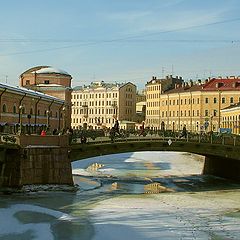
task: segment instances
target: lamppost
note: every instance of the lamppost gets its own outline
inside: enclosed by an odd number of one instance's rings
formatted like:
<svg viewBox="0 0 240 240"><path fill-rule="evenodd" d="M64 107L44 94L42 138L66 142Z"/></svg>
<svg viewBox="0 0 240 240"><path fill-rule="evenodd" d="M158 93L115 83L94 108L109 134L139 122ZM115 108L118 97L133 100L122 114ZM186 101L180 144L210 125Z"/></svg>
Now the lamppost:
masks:
<svg viewBox="0 0 240 240"><path fill-rule="evenodd" d="M28 121L28 134L30 134L30 126L31 114L29 114L27 115Z"/></svg>
<svg viewBox="0 0 240 240"><path fill-rule="evenodd" d="M19 110L20 120L19 118L20 122L19 120L20 127L19 125L19 131L18 131L20 135L22 132L22 116L23 106L21 105L19 106Z"/></svg>
<svg viewBox="0 0 240 240"><path fill-rule="evenodd" d="M47 128L49 128L49 115L50 111L48 110L46 111L47 121Z"/></svg>
<svg viewBox="0 0 240 240"><path fill-rule="evenodd" d="M66 110L65 105L62 109L63 115L63 131L65 131L65 124L66 126L65 119L65 112Z"/></svg>

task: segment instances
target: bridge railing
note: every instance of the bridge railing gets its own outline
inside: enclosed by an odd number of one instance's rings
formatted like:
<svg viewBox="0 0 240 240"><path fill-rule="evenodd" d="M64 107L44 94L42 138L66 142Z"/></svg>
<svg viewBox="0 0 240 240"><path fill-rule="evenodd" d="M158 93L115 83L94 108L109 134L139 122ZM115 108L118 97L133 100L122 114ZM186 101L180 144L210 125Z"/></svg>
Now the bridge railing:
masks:
<svg viewBox="0 0 240 240"><path fill-rule="evenodd" d="M158 140L167 141L171 140L172 142L176 141L189 142L193 142L224 145L229 145L240 146L240 136L236 135L227 134L207 133L193 133L189 132L183 136L181 132L161 131L145 131L144 133L137 131L120 131L121 134L115 133L113 137L110 132L106 131L107 132L96 130L86 131L88 130L76 133L73 134L73 139L72 143L90 143L92 144L108 142L113 142L136 141L154 141ZM81 140L86 139L83 141Z"/></svg>

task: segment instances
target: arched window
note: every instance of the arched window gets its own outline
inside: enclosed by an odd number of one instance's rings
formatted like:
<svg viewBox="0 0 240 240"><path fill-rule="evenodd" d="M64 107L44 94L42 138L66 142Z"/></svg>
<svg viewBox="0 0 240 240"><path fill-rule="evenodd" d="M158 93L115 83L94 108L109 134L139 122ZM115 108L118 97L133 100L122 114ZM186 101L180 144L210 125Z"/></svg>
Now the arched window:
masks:
<svg viewBox="0 0 240 240"><path fill-rule="evenodd" d="M56 112L55 116L57 119L58 115L58 112Z"/></svg>
<svg viewBox="0 0 240 240"><path fill-rule="evenodd" d="M44 112L44 116L46 116L46 109Z"/></svg>
<svg viewBox="0 0 240 240"><path fill-rule="evenodd" d="M30 115L34 114L33 113L33 109L31 107L30 111Z"/></svg>
<svg viewBox="0 0 240 240"><path fill-rule="evenodd" d="M13 109L13 113L16 114L16 106L14 104Z"/></svg>
<svg viewBox="0 0 240 240"><path fill-rule="evenodd" d="M39 109L37 115L40 116L40 111Z"/></svg>
<svg viewBox="0 0 240 240"><path fill-rule="evenodd" d="M6 104L3 104L2 111L4 113L7 111L6 106Z"/></svg>

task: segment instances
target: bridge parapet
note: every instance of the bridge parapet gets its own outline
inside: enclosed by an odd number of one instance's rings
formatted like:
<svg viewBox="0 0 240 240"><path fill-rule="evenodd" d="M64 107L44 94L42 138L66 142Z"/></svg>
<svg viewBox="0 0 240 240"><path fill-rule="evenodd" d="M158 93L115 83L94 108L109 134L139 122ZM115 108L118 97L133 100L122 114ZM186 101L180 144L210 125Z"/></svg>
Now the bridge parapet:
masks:
<svg viewBox="0 0 240 240"><path fill-rule="evenodd" d="M48 146L69 147L69 136L67 135L48 135L44 136L36 135L28 135L22 134L20 135L1 135L1 143L17 144L18 145L21 147L34 146Z"/></svg>

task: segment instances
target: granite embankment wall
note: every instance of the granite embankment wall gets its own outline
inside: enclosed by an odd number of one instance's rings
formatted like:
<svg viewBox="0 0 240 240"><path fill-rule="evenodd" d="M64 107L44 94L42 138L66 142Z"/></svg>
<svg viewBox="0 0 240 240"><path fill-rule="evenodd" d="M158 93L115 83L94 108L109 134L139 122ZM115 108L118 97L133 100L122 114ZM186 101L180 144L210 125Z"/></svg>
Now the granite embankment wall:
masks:
<svg viewBox="0 0 240 240"><path fill-rule="evenodd" d="M48 184L73 185L71 162L69 156L68 138L60 138L55 141L51 138L47 137L37 139L28 137L28 138L25 137L19 140L17 139L18 144L0 144L0 187L20 187L24 185L37 184ZM40 142L41 145L35 145Z"/></svg>

